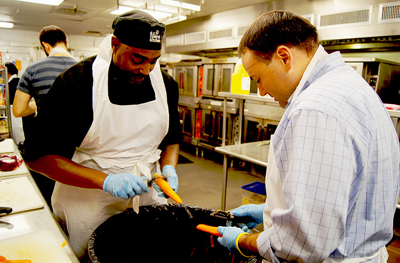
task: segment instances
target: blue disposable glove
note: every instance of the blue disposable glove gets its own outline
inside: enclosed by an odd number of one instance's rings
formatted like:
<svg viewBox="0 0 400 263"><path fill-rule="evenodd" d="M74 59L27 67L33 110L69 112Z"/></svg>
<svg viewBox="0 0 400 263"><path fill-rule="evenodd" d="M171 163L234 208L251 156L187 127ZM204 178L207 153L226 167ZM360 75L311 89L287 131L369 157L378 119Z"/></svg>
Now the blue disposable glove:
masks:
<svg viewBox="0 0 400 263"><path fill-rule="evenodd" d="M253 222L248 222L246 223L248 227L249 228L253 228L257 226L259 224L263 222L263 212L265 204L266 203L262 204L251 204L243 205L231 211L231 215L232 214L238 217L250 217L255 221ZM239 226L241 226L240 223Z"/></svg>
<svg viewBox="0 0 400 263"><path fill-rule="evenodd" d="M103 190L113 195L113 196L120 197L126 199L132 198L137 195L141 195L144 192L148 192L148 186L146 181L144 181L148 179L144 177L138 177L130 173L124 173L120 174L109 174L106 178L103 184Z"/></svg>
<svg viewBox="0 0 400 263"><path fill-rule="evenodd" d="M241 233L245 233L243 230L237 227L224 227L220 226L217 228L218 232L222 235L222 237L218 237L218 242L223 246L227 247L231 252L235 253L239 253L236 246L236 240Z"/></svg>
<svg viewBox="0 0 400 263"><path fill-rule="evenodd" d="M178 177L176 173L176 169L173 166L169 165L165 165L162 170L162 176L165 177L168 183L172 189L176 192L177 192L179 185L178 181ZM159 187L156 183L153 183L154 188L157 190L158 194L158 196L167 198L167 197Z"/></svg>

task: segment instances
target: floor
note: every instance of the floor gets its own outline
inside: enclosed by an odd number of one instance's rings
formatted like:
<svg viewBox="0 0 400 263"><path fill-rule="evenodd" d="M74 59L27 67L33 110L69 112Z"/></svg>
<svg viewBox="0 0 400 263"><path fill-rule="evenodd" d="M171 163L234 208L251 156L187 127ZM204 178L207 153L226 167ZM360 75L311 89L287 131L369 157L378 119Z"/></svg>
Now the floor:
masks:
<svg viewBox="0 0 400 263"><path fill-rule="evenodd" d="M179 186L178 193L184 204L199 206L204 208L213 209L221 209L221 204L223 181L223 155L216 152L204 149L198 149L198 156L196 156L196 151L195 146L184 144L181 147L180 154L184 159L188 159L190 163L186 162L179 163L177 167L177 173L179 177ZM264 182L265 178L261 167L255 167L250 164L245 164L239 160L234 159L229 162L233 167L229 168L227 189L226 206L226 211L236 208L242 204L242 195L244 191L241 187L247 184L257 181Z"/></svg>

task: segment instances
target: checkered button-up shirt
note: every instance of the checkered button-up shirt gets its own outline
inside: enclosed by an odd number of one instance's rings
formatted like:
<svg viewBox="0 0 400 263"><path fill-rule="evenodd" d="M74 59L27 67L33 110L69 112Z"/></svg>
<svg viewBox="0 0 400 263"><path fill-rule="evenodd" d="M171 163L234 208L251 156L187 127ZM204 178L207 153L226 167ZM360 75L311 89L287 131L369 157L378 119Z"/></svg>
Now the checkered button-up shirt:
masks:
<svg viewBox="0 0 400 263"><path fill-rule="evenodd" d="M320 262L329 257L338 258L362 258L373 254L391 239L393 232L393 217L399 192L399 141L392 122L384 106L375 92L354 69L344 63L339 52L328 55L316 64L296 99L290 101L272 140L287 209L275 209L271 215L274 224L259 236L257 243L260 254L266 259L276 262L282 261ZM377 262L376 258L366 262Z"/></svg>

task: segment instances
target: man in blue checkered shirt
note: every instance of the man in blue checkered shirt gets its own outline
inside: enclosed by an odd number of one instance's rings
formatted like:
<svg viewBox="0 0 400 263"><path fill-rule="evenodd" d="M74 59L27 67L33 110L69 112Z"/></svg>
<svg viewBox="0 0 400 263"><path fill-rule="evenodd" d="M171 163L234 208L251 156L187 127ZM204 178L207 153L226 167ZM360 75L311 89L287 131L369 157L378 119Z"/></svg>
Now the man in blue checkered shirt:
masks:
<svg viewBox="0 0 400 263"><path fill-rule="evenodd" d="M287 11L271 11L259 17L250 27L242 38L238 51L244 66L250 77L256 81L261 95L269 94L286 110L271 140L266 178L267 200L265 204L241 206L231 212L239 216L250 216L255 220L247 227L253 227L259 223L264 222L264 231L256 234L247 234L246 227L218 227L221 236L219 242L234 252L247 256L256 255L273 262L291 261L304 262L386 262L388 257L385 245L391 240L393 233L393 218L399 193L399 140L389 115L376 93L354 69L345 64L339 52L328 54L318 43L318 35L315 27L302 17Z"/></svg>

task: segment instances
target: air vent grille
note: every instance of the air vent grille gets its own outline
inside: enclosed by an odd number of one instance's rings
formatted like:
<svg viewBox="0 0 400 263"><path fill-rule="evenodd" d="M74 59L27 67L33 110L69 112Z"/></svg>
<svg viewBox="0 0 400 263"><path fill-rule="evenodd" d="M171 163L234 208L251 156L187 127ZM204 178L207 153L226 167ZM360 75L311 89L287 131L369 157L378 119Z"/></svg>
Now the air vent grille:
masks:
<svg viewBox="0 0 400 263"><path fill-rule="evenodd" d="M393 3L380 4L379 6L379 23L392 22L400 22L400 2L395 2Z"/></svg>
<svg viewBox="0 0 400 263"><path fill-rule="evenodd" d="M197 32L193 33L185 34L185 44L191 44L202 43L206 42L206 31L200 31L202 32Z"/></svg>
<svg viewBox="0 0 400 263"><path fill-rule="evenodd" d="M240 26L242 27L238 27L237 32L237 36L243 36L246 31L249 27L250 26Z"/></svg>
<svg viewBox="0 0 400 263"><path fill-rule="evenodd" d="M209 39L210 41L217 40L232 38L233 36L233 32L232 28L228 29L214 31L210 31L209 34Z"/></svg>
<svg viewBox="0 0 400 263"><path fill-rule="evenodd" d="M319 21L319 27L336 26L347 26L350 24L359 24L370 23L372 7L367 9L356 10L344 12L321 15Z"/></svg>
<svg viewBox="0 0 400 263"><path fill-rule="evenodd" d="M69 8L56 8L53 13L63 15L80 16L84 15L88 13L87 11L75 9Z"/></svg>
<svg viewBox="0 0 400 263"><path fill-rule="evenodd" d="M104 32L94 31L89 30L89 31L84 32L84 34L95 36L102 36L108 33Z"/></svg>
<svg viewBox="0 0 400 263"><path fill-rule="evenodd" d="M184 35L178 35L174 36L166 37L166 45L167 47L174 46L180 46L184 45Z"/></svg>

